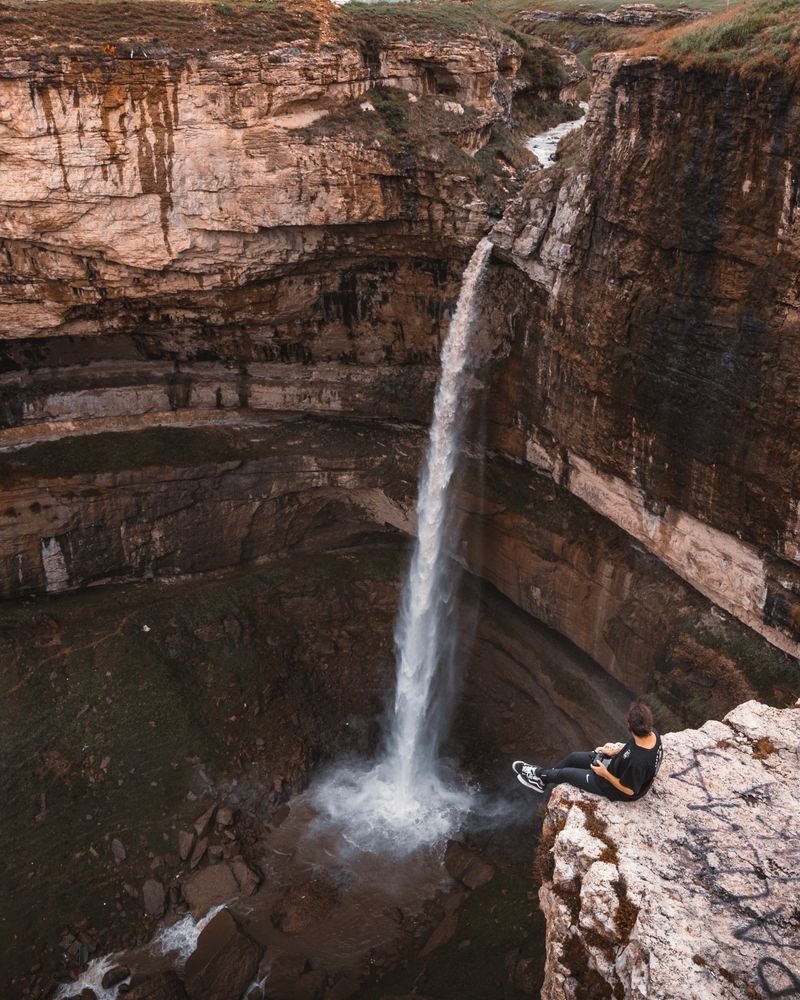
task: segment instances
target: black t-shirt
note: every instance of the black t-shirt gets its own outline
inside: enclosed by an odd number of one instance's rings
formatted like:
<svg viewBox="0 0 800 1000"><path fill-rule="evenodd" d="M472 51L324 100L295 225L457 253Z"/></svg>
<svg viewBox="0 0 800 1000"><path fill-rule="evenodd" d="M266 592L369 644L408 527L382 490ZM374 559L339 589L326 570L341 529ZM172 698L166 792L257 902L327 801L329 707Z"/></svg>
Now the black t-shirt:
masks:
<svg viewBox="0 0 800 1000"><path fill-rule="evenodd" d="M618 754L613 757L607 770L628 788L633 789L634 795L621 794L624 799L632 801L642 797L649 789L657 773L663 758L663 753L660 735L656 731L656 744L652 749L646 749L638 746L632 737Z"/></svg>

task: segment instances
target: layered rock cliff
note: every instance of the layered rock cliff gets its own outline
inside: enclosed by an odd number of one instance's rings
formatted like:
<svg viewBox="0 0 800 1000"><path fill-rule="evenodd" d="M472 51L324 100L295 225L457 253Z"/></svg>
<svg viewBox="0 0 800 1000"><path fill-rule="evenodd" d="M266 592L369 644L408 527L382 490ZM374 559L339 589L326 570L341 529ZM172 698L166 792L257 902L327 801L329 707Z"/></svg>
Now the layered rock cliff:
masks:
<svg viewBox="0 0 800 1000"><path fill-rule="evenodd" d="M796 772L800 747L799 704L782 711L749 701L728 714L722 722L708 722L701 728L664 736L665 758L651 793L633 804L612 803L564 785L554 791L547 808L540 858L545 877L539 896L547 921L548 966L542 996L548 1000L580 998L730 998L795 995L800 984L797 849L800 832Z"/></svg>
<svg viewBox="0 0 800 1000"><path fill-rule="evenodd" d="M690 584L779 647L797 655L798 571L797 475L799 458L796 414L798 313L793 290L798 266L795 183L800 155L795 139L799 110L790 81L778 72L754 82L725 67L680 69L659 57L602 56L595 62L595 86L578 162L559 173L538 175L501 226L507 255L529 278L539 303L513 349L502 387L506 397L498 439L521 460L546 471L603 516L614 521Z"/></svg>

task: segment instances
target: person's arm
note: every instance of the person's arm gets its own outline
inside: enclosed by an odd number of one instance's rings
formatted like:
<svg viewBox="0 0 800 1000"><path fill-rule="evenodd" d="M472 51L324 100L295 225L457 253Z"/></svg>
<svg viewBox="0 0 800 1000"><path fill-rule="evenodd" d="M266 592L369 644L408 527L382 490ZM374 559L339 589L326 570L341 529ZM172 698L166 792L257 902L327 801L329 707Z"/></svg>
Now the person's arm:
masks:
<svg viewBox="0 0 800 1000"><path fill-rule="evenodd" d="M607 743L599 747L595 748L595 752L601 753L605 756L612 757L616 756L623 748L625 744L621 743Z"/></svg>
<svg viewBox="0 0 800 1000"><path fill-rule="evenodd" d="M603 764L591 764L592 771L600 777L612 784L616 789L626 795L631 796L635 795L635 790L629 788L621 783L618 778L611 774Z"/></svg>

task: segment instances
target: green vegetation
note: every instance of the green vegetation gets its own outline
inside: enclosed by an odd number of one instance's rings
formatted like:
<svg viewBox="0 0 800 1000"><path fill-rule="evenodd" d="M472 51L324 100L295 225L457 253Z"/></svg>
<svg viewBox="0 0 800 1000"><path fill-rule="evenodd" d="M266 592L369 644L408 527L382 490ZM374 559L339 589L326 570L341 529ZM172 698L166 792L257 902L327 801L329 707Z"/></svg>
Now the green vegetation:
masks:
<svg viewBox="0 0 800 1000"><path fill-rule="evenodd" d="M725 66L733 64L747 72L762 72L788 65L795 69L800 66L798 43L800 39L800 0L766 0L766 2L751 2L741 5L736 11L690 27L667 39L662 48L665 53L678 58L682 63Z"/></svg>
<svg viewBox="0 0 800 1000"><path fill-rule="evenodd" d="M44 5L27 3L23 0L6 0L0 4L0 43L4 51L39 52L43 49L100 55L110 59L129 60L162 56L167 53L226 48L262 51L283 43L304 39L317 40L320 27L316 14L308 7L283 0L220 2L206 5L169 0L149 0L145 3L128 0L50 0Z"/></svg>

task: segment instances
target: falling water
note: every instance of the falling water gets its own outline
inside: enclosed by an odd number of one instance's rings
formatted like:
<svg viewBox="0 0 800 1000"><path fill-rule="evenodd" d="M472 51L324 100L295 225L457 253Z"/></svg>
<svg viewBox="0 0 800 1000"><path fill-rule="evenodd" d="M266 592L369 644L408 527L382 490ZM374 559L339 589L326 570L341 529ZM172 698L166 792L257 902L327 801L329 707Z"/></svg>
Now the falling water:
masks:
<svg viewBox="0 0 800 1000"><path fill-rule="evenodd" d="M395 636L397 663L397 682L391 726L384 758L369 768L341 768L317 791L317 802L344 828L345 834L359 848L409 850L445 835L469 807L469 794L450 785L443 776L437 753L446 706L434 695L435 679L442 660L443 621L447 598L449 489L459 448L463 410L464 372L469 356L470 334L475 322L478 289L493 247L486 237L478 245L466 269L456 309L441 354L441 370L427 452L417 500L417 537L411 564L404 586Z"/></svg>

